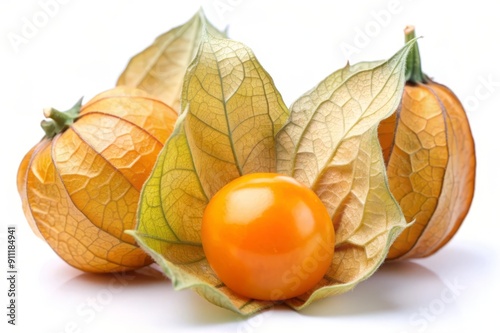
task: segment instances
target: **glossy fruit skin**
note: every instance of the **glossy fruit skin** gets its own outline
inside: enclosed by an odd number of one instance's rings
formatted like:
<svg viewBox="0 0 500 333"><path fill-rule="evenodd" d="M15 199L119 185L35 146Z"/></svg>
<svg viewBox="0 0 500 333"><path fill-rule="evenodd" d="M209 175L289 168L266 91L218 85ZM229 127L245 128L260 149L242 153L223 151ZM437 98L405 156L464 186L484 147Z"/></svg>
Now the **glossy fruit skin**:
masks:
<svg viewBox="0 0 500 333"><path fill-rule="evenodd" d="M219 278L233 291L248 298L264 300L278 300L291 298L305 293L319 282L331 265L334 251L335 236L332 222L325 207L315 193L291 177L270 173L256 173L242 176L229 183L214 195L207 206L202 219L202 244L208 261Z"/></svg>
<svg viewBox="0 0 500 333"><path fill-rule="evenodd" d="M138 89L118 87L98 95L81 108L78 118L69 128L51 138L45 137L24 156L18 171L17 186L22 200L24 213L33 231L45 240L58 255L69 264L83 271L99 273L126 271L142 267L152 262L148 255L139 248L132 237L124 232L135 227L136 213L141 188L153 168L156 158L173 129L177 115L171 108Z"/></svg>
<svg viewBox="0 0 500 333"><path fill-rule="evenodd" d="M379 129L379 137L386 161L390 190L398 201L408 221L416 221L396 239L389 252L387 259L417 258L429 256L444 246L455 234L465 218L471 205L474 192L476 163L474 141L465 110L453 92L445 86L428 79L426 83L406 83L400 109L391 117L383 121Z"/></svg>

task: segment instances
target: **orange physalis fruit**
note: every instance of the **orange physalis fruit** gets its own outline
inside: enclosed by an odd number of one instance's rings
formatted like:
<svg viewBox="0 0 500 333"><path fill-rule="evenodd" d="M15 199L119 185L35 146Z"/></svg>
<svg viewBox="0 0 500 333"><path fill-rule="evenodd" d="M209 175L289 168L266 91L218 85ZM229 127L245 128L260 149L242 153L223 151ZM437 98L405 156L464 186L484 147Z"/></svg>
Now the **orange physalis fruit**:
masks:
<svg viewBox="0 0 500 333"><path fill-rule="evenodd" d="M431 255L445 245L455 234L469 211L474 192L476 162L474 141L464 108L453 92L445 86L435 82L422 73L418 48L416 43L408 56L406 77L407 81L399 110L392 116L381 123L379 130L379 137L384 153L390 189L403 210L407 221L415 221L413 225L403 231L391 247L387 259L425 257ZM407 27L405 31L407 41L415 37L414 27Z"/></svg>
<svg viewBox="0 0 500 333"><path fill-rule="evenodd" d="M152 260L125 231L135 227L137 206L142 185L148 177L164 144L172 132L177 115L173 109L139 89L119 87L100 94L81 107L80 102L64 113L50 108L43 112L50 120L41 122L46 135L23 159L19 168L17 184L26 217L34 232L43 238L59 256L69 264L79 269L90 272L112 272L132 270L150 264Z"/></svg>
<svg viewBox="0 0 500 333"><path fill-rule="evenodd" d="M237 178L227 184L212 197L203 214L201 233L203 250L210 265L220 280L234 292L248 298L274 301L292 298L304 294L320 282L332 263L335 244L335 235L333 225L327 209L319 198L312 190L291 177L273 173L250 173Z"/></svg>

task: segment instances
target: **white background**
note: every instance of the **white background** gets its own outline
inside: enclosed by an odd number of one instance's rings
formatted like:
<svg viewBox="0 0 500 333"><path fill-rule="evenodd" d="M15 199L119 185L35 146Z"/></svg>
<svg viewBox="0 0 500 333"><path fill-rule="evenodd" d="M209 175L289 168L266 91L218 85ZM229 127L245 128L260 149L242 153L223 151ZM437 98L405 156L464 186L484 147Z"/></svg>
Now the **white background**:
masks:
<svg viewBox="0 0 500 333"><path fill-rule="evenodd" d="M455 3L440 1L283 1L221 0L193 1L62 1L45 23L42 4L51 0L32 1L3 0L0 4L0 90L1 134L0 266L6 275L6 224L18 225L18 328L6 324L7 285L5 277L0 284L0 313L2 332L54 332L254 332L299 330L337 332L437 332L498 331L499 265L499 165L500 87L498 11L493 1L480 0ZM168 281L151 269L123 278L83 274L62 262L51 249L33 234L25 221L15 185L17 168L23 156L43 136L39 126L43 107L69 108L82 95L87 100L96 94L113 86L130 57L149 45L156 36L188 20L202 5L209 19L220 28L229 25L229 36L245 43L253 49L262 64L273 77L287 104L345 63L386 58L402 46L404 25L414 24L418 35L425 36L419 42L425 72L451 88L465 104L476 141L478 161L476 194L470 213L456 236L446 247L430 258L385 265L371 278L347 294L317 302L299 314L282 306L247 320L209 303L190 290L175 292ZM11 42L12 36L23 36L23 26L35 19L39 27L18 46ZM366 31L371 35L363 39L360 31ZM379 14L393 8L389 16ZM345 51L348 44L353 52Z"/></svg>

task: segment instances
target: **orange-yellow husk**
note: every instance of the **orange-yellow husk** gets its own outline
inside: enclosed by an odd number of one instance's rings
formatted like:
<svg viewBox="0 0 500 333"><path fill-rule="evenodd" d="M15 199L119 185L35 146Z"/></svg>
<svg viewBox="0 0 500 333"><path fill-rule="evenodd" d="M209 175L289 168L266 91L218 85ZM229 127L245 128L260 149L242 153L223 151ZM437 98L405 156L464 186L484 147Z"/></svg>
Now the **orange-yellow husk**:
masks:
<svg viewBox="0 0 500 333"><path fill-rule="evenodd" d="M431 81L427 83L406 84L400 109L391 117L383 121L379 129L379 135L386 163L390 189L402 208L407 221L416 221L400 235L390 249L387 259L425 257L434 253L445 245L455 234L469 211L474 193L476 163L474 142L466 113L460 102L450 89L440 84Z"/></svg>
<svg viewBox="0 0 500 333"><path fill-rule="evenodd" d="M35 233L44 239L61 258L74 267L89 272L114 272L132 270L152 263L148 255L137 246L133 238L123 231L135 228L139 194L155 163L156 158L173 129L177 113L168 106L137 89L119 87L98 95L82 107L79 117L68 129L51 139L45 138L24 157L18 172L18 188L27 220Z"/></svg>

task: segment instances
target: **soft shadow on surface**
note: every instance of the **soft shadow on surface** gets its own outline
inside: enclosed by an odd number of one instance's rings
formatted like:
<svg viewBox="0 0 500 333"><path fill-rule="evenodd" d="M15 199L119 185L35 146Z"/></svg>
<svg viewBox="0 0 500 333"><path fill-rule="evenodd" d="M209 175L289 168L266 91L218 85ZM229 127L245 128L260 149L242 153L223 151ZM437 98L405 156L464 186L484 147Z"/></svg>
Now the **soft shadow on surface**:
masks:
<svg viewBox="0 0 500 333"><path fill-rule="evenodd" d="M201 326L206 325L236 322L244 320L244 317L229 310L217 306L209 302L192 290L183 290L179 293L182 293L184 311L184 315L180 319L185 322L193 325L197 325Z"/></svg>
<svg viewBox="0 0 500 333"><path fill-rule="evenodd" d="M350 292L317 301L302 310L301 314L308 316L352 316L363 314L386 312L403 308L411 309L417 304L424 304L441 292L445 285L437 274L425 267L412 261L403 261L385 264L367 280L362 282Z"/></svg>
<svg viewBox="0 0 500 333"><path fill-rule="evenodd" d="M237 326L236 332L246 332L253 331L255 326L259 326L259 323L276 314L282 312L295 312L285 305L278 304L259 313L249 316L243 316L226 309L221 308L210 303L194 292L191 292L188 311L190 311L184 320L192 325L204 326L214 324L221 324L226 323L232 327L234 327L235 322ZM247 324L250 320L251 324Z"/></svg>
<svg viewBox="0 0 500 333"><path fill-rule="evenodd" d="M52 257L51 259L47 260L40 270L39 280L41 284L51 288L51 292L56 291L64 285L73 279L82 274L83 272L69 265L62 260L58 257Z"/></svg>
<svg viewBox="0 0 500 333"><path fill-rule="evenodd" d="M157 311L161 308L170 314L162 317L156 316L153 320L166 327L178 324L187 323L199 325L205 325L234 322L244 319L242 316L211 304L192 290L175 291L169 279L163 275L160 268L154 264L135 271L110 274L97 274L80 272L60 285L56 292L56 296L80 298L84 300L89 297L95 297L104 291L108 290L117 297L123 297L122 301L133 303L146 300L148 305L139 309L145 315ZM174 313L175 320L171 320Z"/></svg>
<svg viewBox="0 0 500 333"><path fill-rule="evenodd" d="M64 293L78 291L85 289L89 291L96 290L102 290L103 288L107 288L111 290L116 290L141 288L145 286L151 286L163 284L167 284L170 285L170 281L160 272L152 266L147 266L135 271L116 273L112 273L100 274L80 272L81 273L68 280L58 288L58 293Z"/></svg>
<svg viewBox="0 0 500 333"><path fill-rule="evenodd" d="M415 304L424 303L442 290L444 283L435 273L423 266L411 261L403 261L385 264L368 280L361 283L351 292L317 301L302 310L300 314L308 316L346 316L389 311L402 307L413 308ZM246 321L254 317L244 317L225 309L220 308L210 303L193 291L181 291L183 300L181 305L185 311L178 320L197 325L207 325L228 322L241 322L243 326ZM272 308L254 316L261 316L265 318L275 313L295 311L284 305L277 305Z"/></svg>
<svg viewBox="0 0 500 333"><path fill-rule="evenodd" d="M345 317L392 312L396 310L410 312L422 305L427 305L447 288L446 280L458 279L466 283L471 270L477 270L479 266L492 268L493 260L488 254L488 249L477 252L478 243L467 246L445 248L429 258L411 261L399 261L386 263L371 277L347 293L316 301L297 314L298 316L329 317ZM186 324L199 326L208 325L241 325L244 331L245 324L250 319L214 305L192 290L175 291L167 278L154 265L134 272L115 274L91 274L76 272L71 268L63 267L45 278L54 277L60 274L73 276L72 278L61 280L54 296L67 300L73 298L75 303L82 302L88 297L94 297L111 286L111 292L115 294L113 286L124 287L114 295L125 305L138 300L143 301L146 306L136 309L143 316L151 316L150 320L166 327L185 326ZM259 316L264 319L271 315L294 311L283 305L278 305L251 318ZM123 297L118 295L123 291Z"/></svg>
<svg viewBox="0 0 500 333"><path fill-rule="evenodd" d="M498 260L495 249L485 247L480 241L476 242L461 242L460 245L450 244L456 246L446 246L431 256L418 261L426 265L434 267L437 273L443 273L451 277L468 275L472 272L494 271Z"/></svg>

